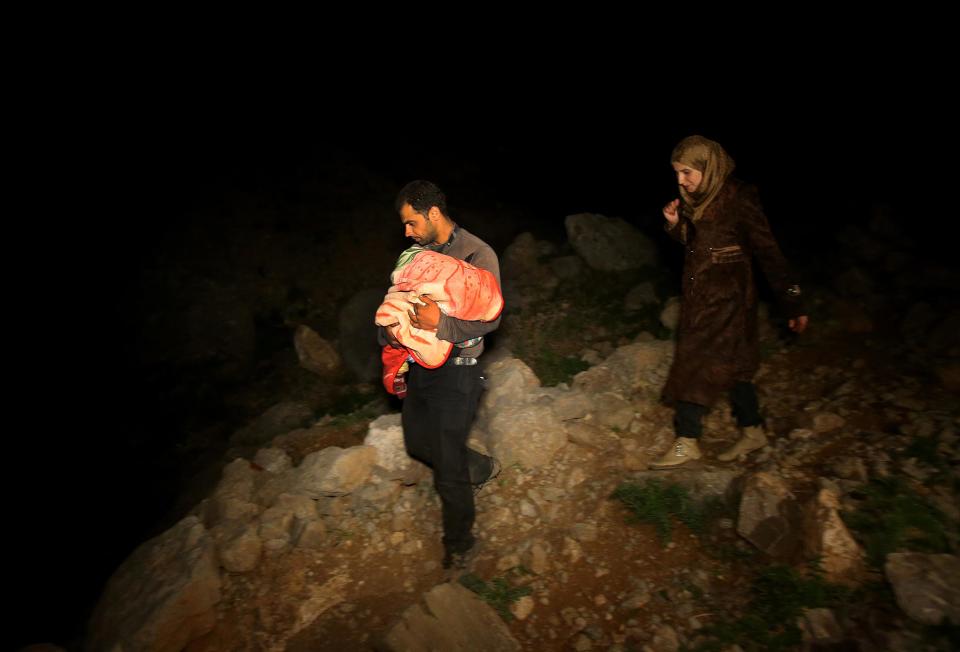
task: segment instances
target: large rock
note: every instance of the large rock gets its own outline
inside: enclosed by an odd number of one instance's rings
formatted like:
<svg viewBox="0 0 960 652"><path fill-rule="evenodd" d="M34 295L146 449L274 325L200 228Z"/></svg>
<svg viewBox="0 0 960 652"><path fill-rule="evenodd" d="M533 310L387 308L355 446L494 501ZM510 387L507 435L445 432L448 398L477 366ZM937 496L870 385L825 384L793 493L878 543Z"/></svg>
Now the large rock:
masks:
<svg viewBox="0 0 960 652"><path fill-rule="evenodd" d="M634 406L618 392L605 392L594 395L594 407L591 411L599 425L624 431L634 419L635 411Z"/></svg>
<svg viewBox="0 0 960 652"><path fill-rule="evenodd" d="M217 542L218 557L221 564L227 571L240 573L252 571L260 560L263 544L257 532L257 526L251 523L224 526L219 526L212 531Z"/></svg>
<svg viewBox="0 0 960 652"><path fill-rule="evenodd" d="M591 268L603 271L622 271L657 264L656 247L652 241L637 229L621 218L610 218L600 215L583 213L567 216L565 223L568 239L572 247L586 262Z"/></svg>
<svg viewBox="0 0 960 652"><path fill-rule="evenodd" d="M737 526L737 532L761 550L776 558L787 560L793 559L799 551L801 539L802 513L791 491L782 479L766 472L758 472L747 479L744 486Z"/></svg>
<svg viewBox="0 0 960 652"><path fill-rule="evenodd" d="M278 507L271 507L260 516L260 524L257 534L259 538L263 543L264 549L271 554L287 550L290 546L295 534L296 518L291 511Z"/></svg>
<svg viewBox="0 0 960 652"><path fill-rule="evenodd" d="M549 298L560 282L550 267L540 262L542 255L550 247L549 243L536 241L531 233L521 233L505 250L500 259L500 268L503 281L502 288L506 306L512 310L528 306L532 303Z"/></svg>
<svg viewBox="0 0 960 652"><path fill-rule="evenodd" d="M843 427L846 422L844 418L836 414L827 412L814 414L813 421L813 429L815 433L821 434L833 431Z"/></svg>
<svg viewBox="0 0 960 652"><path fill-rule="evenodd" d="M565 423L567 438L572 442L578 445L603 451L615 450L619 445L619 438L609 431L592 423L577 420Z"/></svg>
<svg viewBox="0 0 960 652"><path fill-rule="evenodd" d="M649 304L654 304L658 301L654 285L652 282L647 281L640 284L631 289L624 298L624 309L628 312L634 312L642 309Z"/></svg>
<svg viewBox="0 0 960 652"><path fill-rule="evenodd" d="M523 232L517 236L511 244L506 247L499 259L501 275L503 279L521 279L532 274L536 274L541 266L540 259L540 248L534 236L528 232Z"/></svg>
<svg viewBox="0 0 960 652"><path fill-rule="evenodd" d="M540 381L532 370L521 360L514 358L507 358L489 365L485 371L487 386L483 396L480 408L480 418L482 419L487 411L496 411L507 405L525 402L533 391L540 387Z"/></svg>
<svg viewBox="0 0 960 652"><path fill-rule="evenodd" d="M521 646L495 611L466 588L455 583L447 583L436 586L424 595L425 607L415 603L403 613L400 620L386 635L382 648L391 652L519 652Z"/></svg>
<svg viewBox="0 0 960 652"><path fill-rule="evenodd" d="M254 463L261 468L272 473L281 473L293 467L293 465L289 455L284 450L276 448L259 449L254 456Z"/></svg>
<svg viewBox="0 0 960 652"><path fill-rule="evenodd" d="M396 413L380 416L369 425L368 433L363 441L364 445L372 446L377 452L377 464L387 470L391 478L406 478L417 463L406 452L403 435L402 420L402 414Z"/></svg>
<svg viewBox="0 0 960 652"><path fill-rule="evenodd" d="M639 392L651 395L658 394L665 382L674 353L674 344L669 341L654 340L647 342L640 342L620 347L603 362L576 375L573 380L573 388L589 394L594 394L615 391L627 394Z"/></svg>
<svg viewBox="0 0 960 652"><path fill-rule="evenodd" d="M591 396L579 391L561 390L554 393L551 405L554 412L562 421L581 419L594 411L594 403Z"/></svg>
<svg viewBox="0 0 960 652"><path fill-rule="evenodd" d="M307 326L301 324L296 330L294 336L294 343L300 364L304 368L321 376L328 376L336 372L340 366L340 357L333 345Z"/></svg>
<svg viewBox="0 0 960 652"><path fill-rule="evenodd" d="M862 579L865 569L862 550L845 526L838 512L840 505L838 496L827 489L822 489L808 506L806 510L804 526L804 548L808 556L819 559L826 578L831 582L855 585Z"/></svg>
<svg viewBox="0 0 960 652"><path fill-rule="evenodd" d="M213 541L196 516L188 516L171 529L141 545L118 569L110 579L91 620L89 646L90 650L140 650L154 652L180 652L193 640L211 631L216 623L215 606L220 599L220 581Z"/></svg>
<svg viewBox="0 0 960 652"><path fill-rule="evenodd" d="M356 446L345 449L333 446L307 455L297 469L298 477L295 492L315 498L326 496L337 496L349 494L369 477L373 466L376 462L377 454L376 449L371 446Z"/></svg>
<svg viewBox="0 0 960 652"><path fill-rule="evenodd" d="M676 331L680 321L681 305L681 301L679 297L670 297L667 301L660 313L660 321L662 325L671 331Z"/></svg>
<svg viewBox="0 0 960 652"><path fill-rule="evenodd" d="M843 638L843 630L837 621L835 616L831 610L824 608L817 608L813 609L804 609L801 615L797 620L797 625L801 632L803 640L809 647L816 644L825 645L840 642Z"/></svg>
<svg viewBox="0 0 960 652"><path fill-rule="evenodd" d="M486 425L486 448L506 466L516 462L527 468L543 466L549 463L558 451L566 445L567 437L563 424L548 406L531 404L532 405L512 405L492 413Z"/></svg>
<svg viewBox="0 0 960 652"><path fill-rule="evenodd" d="M333 607L343 602L349 593L349 588L354 582L345 571L338 570L321 585L313 585L309 587L310 593L309 597L297 604L296 620L291 629L286 633L289 639L315 622L320 616Z"/></svg>
<svg viewBox="0 0 960 652"><path fill-rule="evenodd" d="M579 278L583 274L585 267L583 260L579 256L573 255L571 256L565 256L554 258L549 261L550 268L558 279L567 280L571 280Z"/></svg>
<svg viewBox="0 0 960 652"><path fill-rule="evenodd" d="M204 522L209 528L228 522L245 522L254 518L262 511L255 498L255 490L258 472L252 468L249 461L239 458L224 467L221 479L213 493L205 503L204 510Z"/></svg>
<svg viewBox="0 0 960 652"><path fill-rule="evenodd" d="M954 625L960 625L960 557L946 554L894 553L888 555L884 567L885 574L893 586L897 601L902 610L912 619L928 625L939 625L945 619Z"/></svg>
<svg viewBox="0 0 960 652"><path fill-rule="evenodd" d="M470 437L497 458L506 466L515 462L531 467L547 464L558 450L566 445L566 436L561 419L549 406L555 399L568 393L554 388L541 388L539 379L526 364L516 358L505 358L490 364L485 373L489 381ZM566 414L579 413L581 408L572 404Z"/></svg>
<svg viewBox="0 0 960 652"><path fill-rule="evenodd" d="M377 327L374 320L376 312L384 298L386 287L379 289L367 289L358 291L346 302L339 315L339 342L344 365L358 380L365 381L379 380L381 376L381 348L377 341Z"/></svg>

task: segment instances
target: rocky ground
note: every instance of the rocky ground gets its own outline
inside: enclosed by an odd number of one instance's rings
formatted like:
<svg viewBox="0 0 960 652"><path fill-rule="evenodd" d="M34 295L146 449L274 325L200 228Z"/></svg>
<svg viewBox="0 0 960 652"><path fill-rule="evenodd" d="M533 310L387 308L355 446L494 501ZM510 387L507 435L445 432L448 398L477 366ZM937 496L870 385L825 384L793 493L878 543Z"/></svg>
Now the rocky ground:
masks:
<svg viewBox="0 0 960 652"><path fill-rule="evenodd" d="M610 495L621 482L655 477L687 484L698 477L766 471L787 482L799 501L825 486L838 491L845 513L855 511L870 477L897 477L950 515L951 545L956 546L957 497L949 482L930 482L938 468L904 453L920 437L941 436L939 455L956 469L958 424L955 397L932 389L903 373L891 376L889 357L870 340L844 334L818 334L814 328L806 345L782 349L766 359L758 381L776 438L769 447L744 462L724 466L708 461L678 471L630 471L620 448L606 453L571 444L547 466L533 470L512 465L478 495L478 532L483 547L472 572L488 582L498 577L531 591L514 605L508 627L521 649L538 650L675 650L709 642L703 628L732 620L746 611L757 570L778 561L737 535L734 514L721 517L699 536L678 522L669 543L661 543L653 526L630 523L628 510ZM439 566L439 505L428 482L393 488L379 503L375 518L337 517L330 544L320 550L297 550L264 563L251 573L225 574L216 629L189 650L285 649L291 650L372 649L408 607L446 578ZM834 616L837 627L815 634L832 643L857 641L862 649L924 649L925 628L902 612L889 591L863 589L863 601ZM713 455L735 438L735 426L723 408L714 410L707 421L706 452ZM307 625L300 624L304 605L316 602L319 615ZM860 586L884 581L880 569L869 569ZM665 408L650 415L651 424L669 422L670 413ZM950 649L945 634L928 649Z"/></svg>
<svg viewBox="0 0 960 652"><path fill-rule="evenodd" d="M446 649L621 650L739 649L948 650L957 644L958 465L960 461L956 321L946 270L932 267L884 295L876 290L911 254L888 244L877 254L882 230L859 234L861 261L845 261L841 274L828 269L809 287L811 327L800 339L786 334L775 316L763 319L763 364L756 378L772 442L738 463L718 464L714 456L738 437L729 409L719 404L705 420L704 459L676 470L652 471L647 467L669 444L671 411L655 399L672 355L669 334L677 312L650 260L622 269L604 269L577 245L544 243L523 235L504 253L506 294L514 306L486 363L490 384L472 442L504 459L504 470L477 496L479 551L470 575L451 583L440 564L439 504L427 471L401 456L397 416L380 399L349 415L318 419L286 402L235 434L230 462L215 491L191 508L189 517L126 561L107 588L91 630L91 641L165 638L193 652L220 650ZM672 516L668 538L651 523L639 523L615 492L627 482L642 490L652 481L679 486L696 503L713 500L714 510L688 526ZM455 632L469 632L473 643L456 649ZM130 586L156 586L131 601Z"/></svg>

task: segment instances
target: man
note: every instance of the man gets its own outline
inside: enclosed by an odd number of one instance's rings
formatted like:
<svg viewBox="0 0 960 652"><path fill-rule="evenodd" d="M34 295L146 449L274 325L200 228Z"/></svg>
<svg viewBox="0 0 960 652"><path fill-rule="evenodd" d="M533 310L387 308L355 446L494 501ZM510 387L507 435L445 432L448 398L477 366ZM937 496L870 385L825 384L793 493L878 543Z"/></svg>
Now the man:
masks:
<svg viewBox="0 0 960 652"><path fill-rule="evenodd" d="M482 391L482 376L477 362L484 349L483 337L499 326L500 318L488 322L460 320L443 314L436 303L426 296L421 296L426 305L411 305L410 321L415 328L435 330L438 338L455 344L446 364L431 370L411 362L406 382L407 389L402 416L405 446L409 455L433 468L435 487L441 499L444 549L443 568L464 570L475 551L472 529L475 518L474 492L471 484L481 486L499 473L499 465L495 459L469 449L466 444ZM398 194L395 208L399 212L405 235L423 247L467 262L492 273L500 283L498 258L491 247L450 219L444 194L434 183L418 180L408 184ZM388 326L381 330L389 344L397 344Z"/></svg>

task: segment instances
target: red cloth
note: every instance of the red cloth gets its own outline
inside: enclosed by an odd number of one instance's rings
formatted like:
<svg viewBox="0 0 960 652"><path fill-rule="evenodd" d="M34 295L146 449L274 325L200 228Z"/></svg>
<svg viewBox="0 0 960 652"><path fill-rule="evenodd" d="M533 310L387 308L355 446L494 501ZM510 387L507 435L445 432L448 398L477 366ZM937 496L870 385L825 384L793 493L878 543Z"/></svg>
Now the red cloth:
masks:
<svg viewBox="0 0 960 652"><path fill-rule="evenodd" d="M426 294L439 304L446 315L460 319L475 321L492 321L499 316L503 308L503 298L495 276L490 272L449 256L430 251L422 251L416 255L410 263L395 271L392 276L395 285L390 288L376 315L376 324L389 328L396 338L415 358L417 363L427 368L437 368L446 361L453 347L452 343L438 339L435 332L416 328L410 324L409 315L413 304L422 302L419 297ZM398 369L402 363L394 360L394 354L389 354Z"/></svg>
<svg viewBox="0 0 960 652"><path fill-rule="evenodd" d="M397 373L401 366L406 361L409 354L405 348L398 349L388 345L383 347L381 354L383 366L383 371L382 382L387 392L402 398L405 393L405 384L401 378L398 382Z"/></svg>
<svg viewBox="0 0 960 652"><path fill-rule="evenodd" d="M398 291L414 291L418 294L426 294L436 301L446 301L445 313L462 320L477 321L492 321L498 317L503 307L503 300L498 283L492 273L450 256L430 251L425 251L416 255L411 263L393 273L394 289Z"/></svg>

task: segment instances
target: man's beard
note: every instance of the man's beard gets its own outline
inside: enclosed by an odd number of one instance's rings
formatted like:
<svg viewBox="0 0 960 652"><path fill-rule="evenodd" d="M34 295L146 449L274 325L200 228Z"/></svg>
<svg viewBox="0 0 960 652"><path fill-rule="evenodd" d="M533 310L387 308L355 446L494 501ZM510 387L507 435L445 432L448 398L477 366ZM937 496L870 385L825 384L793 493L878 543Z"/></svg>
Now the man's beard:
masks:
<svg viewBox="0 0 960 652"><path fill-rule="evenodd" d="M435 246L438 235L437 228L433 225L428 223L426 230L419 240L419 244L422 246Z"/></svg>

